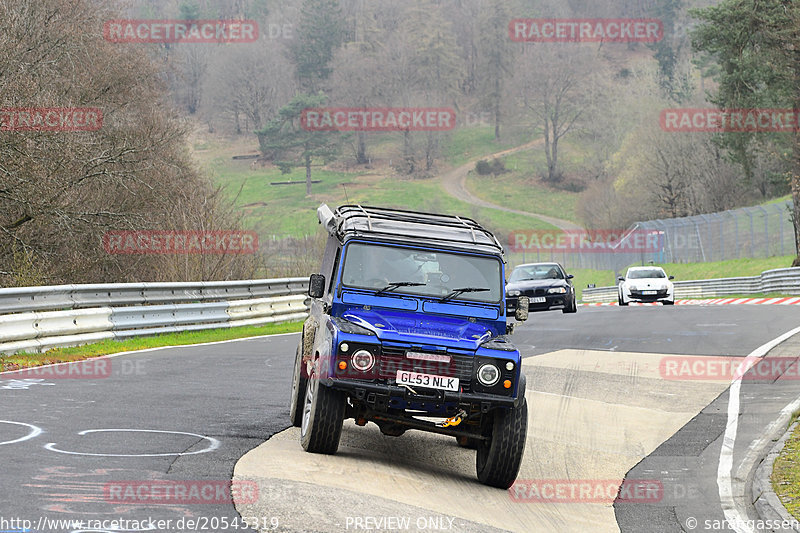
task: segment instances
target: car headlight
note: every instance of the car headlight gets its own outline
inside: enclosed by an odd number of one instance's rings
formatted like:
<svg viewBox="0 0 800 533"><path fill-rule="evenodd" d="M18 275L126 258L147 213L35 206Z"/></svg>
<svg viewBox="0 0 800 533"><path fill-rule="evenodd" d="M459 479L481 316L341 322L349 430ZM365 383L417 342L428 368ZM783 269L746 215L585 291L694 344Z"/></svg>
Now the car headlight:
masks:
<svg viewBox="0 0 800 533"><path fill-rule="evenodd" d="M506 292L507 296L519 296L521 293L521 291L517 290L510 290Z"/></svg>
<svg viewBox="0 0 800 533"><path fill-rule="evenodd" d="M477 374L478 381L485 387L490 387L494 385L499 381L501 376L500 371L494 364L486 363L479 367Z"/></svg>
<svg viewBox="0 0 800 533"><path fill-rule="evenodd" d="M550 294L565 294L567 291L565 287L556 287L548 289L547 293Z"/></svg>
<svg viewBox="0 0 800 533"><path fill-rule="evenodd" d="M353 367L361 372L365 372L370 370L374 366L375 362L375 358L373 354L367 350L361 350L356 351L352 356L351 360Z"/></svg>

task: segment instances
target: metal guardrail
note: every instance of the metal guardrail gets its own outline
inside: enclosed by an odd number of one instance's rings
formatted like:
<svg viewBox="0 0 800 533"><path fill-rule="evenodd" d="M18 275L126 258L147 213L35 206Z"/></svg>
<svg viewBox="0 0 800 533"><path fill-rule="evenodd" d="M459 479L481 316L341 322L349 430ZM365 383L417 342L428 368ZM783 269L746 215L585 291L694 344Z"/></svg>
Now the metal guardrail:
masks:
<svg viewBox="0 0 800 533"><path fill-rule="evenodd" d="M789 295L800 295L800 267L770 270L766 271L757 276L684 281L674 281L675 298L714 298L742 294L779 293ZM615 301L618 296L618 290L616 286L609 287L587 288L582 290L582 301L589 303Z"/></svg>
<svg viewBox="0 0 800 533"><path fill-rule="evenodd" d="M282 279L215 282L151 283L72 285L44 287L2 288L0 294L0 352L9 354L24 351L44 351L56 347L73 346L105 339L119 339L163 333L264 324L304 319L309 314L306 302L307 278L283 278Z"/></svg>
<svg viewBox="0 0 800 533"><path fill-rule="evenodd" d="M199 301L227 300L302 294L307 290L307 278L282 278L275 279L198 282L101 284L70 285L14 288L0 288L0 312L6 313L63 309L74 309L107 305L137 305Z"/></svg>

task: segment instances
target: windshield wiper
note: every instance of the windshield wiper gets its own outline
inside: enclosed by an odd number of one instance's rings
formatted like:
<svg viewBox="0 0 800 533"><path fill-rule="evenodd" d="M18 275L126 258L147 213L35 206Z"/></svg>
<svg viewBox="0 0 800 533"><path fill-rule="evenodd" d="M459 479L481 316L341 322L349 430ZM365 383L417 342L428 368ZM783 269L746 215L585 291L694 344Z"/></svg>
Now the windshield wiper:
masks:
<svg viewBox="0 0 800 533"><path fill-rule="evenodd" d="M398 288L402 287L419 286L423 286L427 283L404 281L401 282L393 282L376 292L376 296L384 293L393 291Z"/></svg>
<svg viewBox="0 0 800 533"><path fill-rule="evenodd" d="M490 291L490 288L467 287L464 288L460 288L454 289L447 295L442 298L439 302L444 302L456 297L464 293L473 292L483 292Z"/></svg>

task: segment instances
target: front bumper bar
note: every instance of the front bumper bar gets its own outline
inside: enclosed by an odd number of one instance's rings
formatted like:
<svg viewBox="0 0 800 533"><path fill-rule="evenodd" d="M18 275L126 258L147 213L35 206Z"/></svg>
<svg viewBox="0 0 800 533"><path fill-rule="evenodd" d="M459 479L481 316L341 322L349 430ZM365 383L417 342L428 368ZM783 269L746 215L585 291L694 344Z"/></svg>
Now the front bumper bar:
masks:
<svg viewBox="0 0 800 533"><path fill-rule="evenodd" d="M327 378L323 380L323 384L348 393L358 400L364 400L373 407L378 409L389 408L391 399L399 399L405 402L461 405L466 404L480 405L480 410L486 412L495 408L509 408L518 407L524 398L524 394L518 394L517 398L478 393L466 393L436 390L429 394L412 394L406 387ZM420 389L427 392L432 389Z"/></svg>

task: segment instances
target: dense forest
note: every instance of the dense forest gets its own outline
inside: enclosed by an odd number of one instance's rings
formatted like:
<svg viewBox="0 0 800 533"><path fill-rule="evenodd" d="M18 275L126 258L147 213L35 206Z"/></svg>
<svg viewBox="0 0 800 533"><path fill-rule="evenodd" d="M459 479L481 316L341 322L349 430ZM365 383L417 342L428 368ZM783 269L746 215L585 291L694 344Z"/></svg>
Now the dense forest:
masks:
<svg viewBox="0 0 800 533"><path fill-rule="evenodd" d="M250 137L264 164L310 169L311 163L359 166L371 161L373 137L362 132L336 133L307 131L300 126L302 109L319 107L417 107L454 109L458 128L477 115L491 125L496 140L523 144L542 137L546 163L536 177L549 187L580 193L579 213L586 227L622 228L634 221L719 211L799 191L795 169L799 160L795 135L781 134L674 133L660 126L662 109L722 107L798 107L796 59L788 43L798 43L798 7L774 0L756 14L742 2L664 0L418 0L411 2L343 0L7 0L0 5L0 107L90 107L103 109L103 128L81 132L0 131L0 285L18 285L66 282L242 278L264 272L258 255L110 255L103 250L102 236L110 230L162 229L215 231L240 228L240 215L197 168L188 151L187 134L198 126L215 135ZM510 20L529 18L659 18L664 37L656 42L515 42L509 35ZM254 42L119 44L104 38L104 23L120 19L249 20L257 22L260 36ZM450 131L404 131L393 164L395 172L414 178L434 177L441 170L443 141ZM559 157L564 143L580 148L581 167L565 172Z"/></svg>
<svg viewBox="0 0 800 533"><path fill-rule="evenodd" d="M583 223L595 227L623 227L636 220L691 215L746 205L788 193L787 162L777 155L786 150L786 139L779 136L739 139L739 154L711 133L673 133L662 130L658 116L662 109L712 107L721 74L717 53L692 47L692 33L702 21L696 9L715 5L712 1L657 0L557 1L511 0L425 0L405 2L350 0L311 0L218 2L207 0L138 3L134 15L143 17L246 18L258 20L263 29L260 41L252 45L221 46L179 45L161 50L162 60L172 66L171 93L180 110L205 122L211 130L248 135L257 132L266 157L282 159L276 149L298 140L263 139L274 129L283 127L280 110L304 97L307 105L326 103L332 106L451 106L464 117L481 115L492 123L497 138L510 138L522 143L544 135L547 164L539 177L553 187L583 192L581 204ZM509 39L509 21L527 17L552 18L654 18L663 22L663 39L654 43L518 43ZM405 135L396 170L412 175L431 175L436 167L444 132L410 132ZM326 161L339 157L362 165L369 159L370 135L328 136L323 146L293 154L299 165L308 153ZM565 139L580 146L585 155L581 170L566 176L559 164L559 142Z"/></svg>

